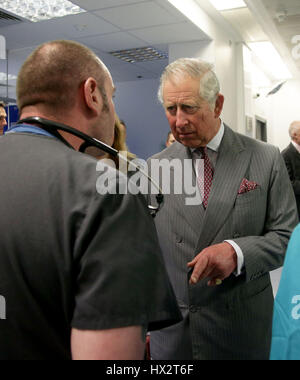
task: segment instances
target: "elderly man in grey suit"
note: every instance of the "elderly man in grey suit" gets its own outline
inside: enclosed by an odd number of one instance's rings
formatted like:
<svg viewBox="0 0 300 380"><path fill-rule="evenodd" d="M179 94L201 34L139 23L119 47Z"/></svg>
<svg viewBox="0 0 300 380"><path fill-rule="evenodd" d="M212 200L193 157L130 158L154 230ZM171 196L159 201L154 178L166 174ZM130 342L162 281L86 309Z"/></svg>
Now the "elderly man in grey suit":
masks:
<svg viewBox="0 0 300 380"><path fill-rule="evenodd" d="M269 272L283 265L286 247L292 231L297 223L297 217L295 200L284 162L277 148L236 133L223 123L220 117L225 97L220 94L220 85L211 65L197 59L178 59L166 68L162 76L159 94L173 134L178 142L150 159L151 168L155 159L184 162L188 160L191 164L194 180L202 185L202 204L188 205L188 194L172 191L165 196L165 204L155 220L167 268L184 318L181 323L151 334L151 354L153 359L243 360L268 359L270 350L273 304L273 295ZM173 178L173 186L178 180L178 175ZM203 163L200 171L198 163Z"/></svg>

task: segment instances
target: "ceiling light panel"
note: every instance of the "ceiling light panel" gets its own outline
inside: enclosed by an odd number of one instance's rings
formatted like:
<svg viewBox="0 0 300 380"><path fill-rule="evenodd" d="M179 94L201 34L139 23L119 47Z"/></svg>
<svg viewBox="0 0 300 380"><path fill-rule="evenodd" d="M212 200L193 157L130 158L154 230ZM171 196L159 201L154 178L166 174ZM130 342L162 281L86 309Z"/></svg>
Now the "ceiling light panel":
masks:
<svg viewBox="0 0 300 380"><path fill-rule="evenodd" d="M242 0L210 0L210 1L215 8L220 11L229 10L247 7L246 3Z"/></svg>
<svg viewBox="0 0 300 380"><path fill-rule="evenodd" d="M87 12L69 1L65 0L4 0L0 0L0 8L5 10L11 13L34 22L37 22L54 18L63 17L68 15L72 15Z"/></svg>
<svg viewBox="0 0 300 380"><path fill-rule="evenodd" d="M291 79L292 76L279 54L271 42L267 41L262 42L248 43L248 45L252 51L263 64L273 77L279 80L287 79Z"/></svg>
<svg viewBox="0 0 300 380"><path fill-rule="evenodd" d="M166 59L168 58L168 54L163 52L159 51L152 47L141 47L143 48L139 48L123 50L110 52L110 54L117 58L129 63L140 62L144 62L157 60Z"/></svg>

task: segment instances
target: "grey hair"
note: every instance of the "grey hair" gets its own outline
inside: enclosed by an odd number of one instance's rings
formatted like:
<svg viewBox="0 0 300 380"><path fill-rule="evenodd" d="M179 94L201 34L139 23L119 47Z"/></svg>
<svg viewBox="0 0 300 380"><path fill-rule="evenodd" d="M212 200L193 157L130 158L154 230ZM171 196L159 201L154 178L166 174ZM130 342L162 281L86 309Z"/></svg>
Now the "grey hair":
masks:
<svg viewBox="0 0 300 380"><path fill-rule="evenodd" d="M214 71L214 66L208 62L201 60L197 58L180 58L166 67L160 79L160 85L158 93L158 97L159 101L163 104L163 87L166 81L174 76L185 75L191 76L190 77L199 79L199 93L200 97L207 101L212 107L214 106L218 95L220 91L220 84L218 79Z"/></svg>
<svg viewBox="0 0 300 380"><path fill-rule="evenodd" d="M292 139L293 139L294 134L298 132L300 129L300 121L296 121L292 122L289 128L289 134Z"/></svg>

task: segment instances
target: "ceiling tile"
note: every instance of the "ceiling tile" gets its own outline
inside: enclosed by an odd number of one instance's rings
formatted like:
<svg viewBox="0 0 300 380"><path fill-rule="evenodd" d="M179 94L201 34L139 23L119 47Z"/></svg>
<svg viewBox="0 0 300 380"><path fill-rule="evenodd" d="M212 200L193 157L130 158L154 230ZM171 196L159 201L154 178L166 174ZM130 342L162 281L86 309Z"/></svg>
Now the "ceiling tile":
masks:
<svg viewBox="0 0 300 380"><path fill-rule="evenodd" d="M73 3L79 6L83 9L88 10L96 10L113 7L132 4L135 3L140 3L145 1L147 0L100 0L102 1L96 0L72 0Z"/></svg>
<svg viewBox="0 0 300 380"><path fill-rule="evenodd" d="M45 21L38 23L22 23L18 25L9 26L4 28L0 28L0 33L6 37L7 47L10 50L38 45L44 42L57 39L68 39L75 40L82 37L99 34L118 32L119 29L102 19L92 14L79 14L81 15L69 16Z"/></svg>
<svg viewBox="0 0 300 380"><path fill-rule="evenodd" d="M87 13L58 19L48 21L53 23L53 27L63 27L65 33L68 37L73 39L91 35L110 33L119 31L119 29L102 19L92 14Z"/></svg>
<svg viewBox="0 0 300 380"><path fill-rule="evenodd" d="M164 0L154 0L155 4L156 3L170 14L171 14L175 17L178 22L187 20L186 16L185 16L174 6L168 1Z"/></svg>
<svg viewBox="0 0 300 380"><path fill-rule="evenodd" d="M123 6L115 8L111 8L93 12L102 17L106 20L119 27L123 29L128 30L139 28L143 28L151 26L169 24L179 21L172 15L164 9L155 3L151 2L142 2L144 3L132 4L127 6Z"/></svg>
<svg viewBox="0 0 300 380"><path fill-rule="evenodd" d="M203 40L208 38L199 28L187 22L185 23L181 23L161 26L149 28L140 29L130 31L130 33L136 37L144 40L150 44L167 43L173 43L190 41Z"/></svg>
<svg viewBox="0 0 300 380"><path fill-rule="evenodd" d="M99 50L108 52L118 50L128 49L146 46L146 42L131 35L125 32L119 33L108 34L101 36L92 36L79 39L82 43L92 47Z"/></svg>

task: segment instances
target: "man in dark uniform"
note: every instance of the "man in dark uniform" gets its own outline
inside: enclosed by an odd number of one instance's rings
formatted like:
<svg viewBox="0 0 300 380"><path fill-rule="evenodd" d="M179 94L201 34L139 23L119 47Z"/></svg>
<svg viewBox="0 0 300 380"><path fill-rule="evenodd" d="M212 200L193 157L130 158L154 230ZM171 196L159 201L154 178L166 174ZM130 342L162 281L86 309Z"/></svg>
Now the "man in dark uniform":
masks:
<svg viewBox="0 0 300 380"><path fill-rule="evenodd" d="M291 138L291 142L289 145L282 153L289 175L290 179L292 183L296 199L299 218L300 218L300 121L294 121L289 128L289 133Z"/></svg>
<svg viewBox="0 0 300 380"><path fill-rule="evenodd" d="M104 165L88 155L77 152L83 140L61 131L64 140L29 120L14 128L0 140L0 173L1 177L0 196L0 220L2 233L0 249L0 359L143 359L146 331L176 323L181 317L162 260L154 225L143 195L119 194L113 195L114 191L102 193L98 183ZM18 105L22 119L34 116L65 124L111 145L113 141L114 127L113 81L107 68L94 53L82 45L69 41L54 41L38 47L24 64L18 76L17 91ZM116 171L106 167L106 177L116 178ZM119 185L128 179L120 174Z"/></svg>

